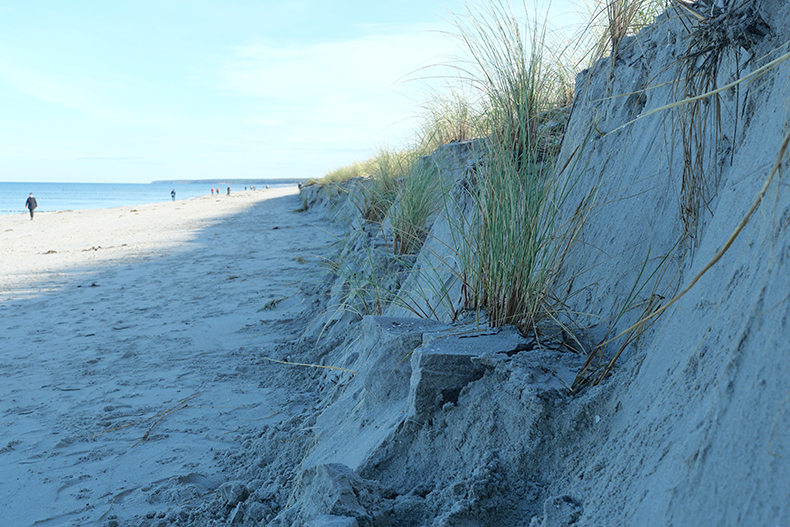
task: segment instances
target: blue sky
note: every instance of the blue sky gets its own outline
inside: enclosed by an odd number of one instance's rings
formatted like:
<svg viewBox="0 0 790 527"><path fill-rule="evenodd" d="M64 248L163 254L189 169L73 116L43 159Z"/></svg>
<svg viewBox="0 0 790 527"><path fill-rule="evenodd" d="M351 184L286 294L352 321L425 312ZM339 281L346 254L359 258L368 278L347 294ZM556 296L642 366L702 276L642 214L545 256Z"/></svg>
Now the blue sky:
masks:
<svg viewBox="0 0 790 527"><path fill-rule="evenodd" d="M0 0L0 181L145 182L162 179L261 178L320 177L330 170L368 157L382 145L401 146L411 139L426 88L424 82L410 80L420 68L442 62L457 49L445 32L452 30L449 12L460 12L464 2L401 1L397 2L346 1L136 0L129 2ZM566 25L575 9L567 0L552 2L554 24Z"/></svg>

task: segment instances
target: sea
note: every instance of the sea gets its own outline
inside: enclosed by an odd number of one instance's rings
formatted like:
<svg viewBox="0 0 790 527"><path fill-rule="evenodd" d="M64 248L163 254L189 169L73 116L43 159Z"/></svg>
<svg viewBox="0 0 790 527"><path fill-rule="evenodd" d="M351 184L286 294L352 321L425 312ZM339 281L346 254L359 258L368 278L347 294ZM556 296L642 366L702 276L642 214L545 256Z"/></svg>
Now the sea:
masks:
<svg viewBox="0 0 790 527"><path fill-rule="evenodd" d="M176 190L176 200L190 199L211 194L212 183L161 183L139 184L113 183L48 183L38 182L34 183L0 182L0 214L14 214L27 212L24 206L29 193L33 193L38 205L36 212L50 212L106 208L137 205L167 201L171 201L171 191ZM219 187L224 195L227 191L228 184L217 183L213 185L215 189ZM244 190L245 186L241 185L231 185L232 192ZM290 184L269 184L270 188L294 186ZM257 184L258 190L264 188L266 184Z"/></svg>

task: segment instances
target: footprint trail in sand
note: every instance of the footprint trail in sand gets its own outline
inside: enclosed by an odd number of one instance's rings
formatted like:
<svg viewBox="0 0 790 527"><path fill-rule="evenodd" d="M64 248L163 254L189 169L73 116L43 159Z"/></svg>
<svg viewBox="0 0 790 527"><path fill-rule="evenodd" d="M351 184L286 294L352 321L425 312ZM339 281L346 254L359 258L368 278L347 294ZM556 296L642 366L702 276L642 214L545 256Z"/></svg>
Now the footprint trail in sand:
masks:
<svg viewBox="0 0 790 527"><path fill-rule="evenodd" d="M136 207L41 215L27 224L21 216L0 217L0 268L4 269L0 283L0 512L6 525L90 525L109 512L126 515L143 514L161 501L189 501L216 488L214 453L236 442L243 431L288 417L304 407L299 395L265 385L259 359L279 343L296 338L304 325L296 321L308 302L299 285L321 273L320 263L334 241L322 219L307 212L293 212L301 204L293 188Z"/></svg>

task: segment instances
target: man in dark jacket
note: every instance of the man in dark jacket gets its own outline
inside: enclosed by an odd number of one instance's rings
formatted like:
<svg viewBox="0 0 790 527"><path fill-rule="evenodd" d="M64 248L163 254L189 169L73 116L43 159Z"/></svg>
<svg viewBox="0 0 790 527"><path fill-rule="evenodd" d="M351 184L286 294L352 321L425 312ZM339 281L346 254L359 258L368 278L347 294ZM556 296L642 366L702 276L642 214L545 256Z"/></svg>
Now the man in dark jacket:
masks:
<svg viewBox="0 0 790 527"><path fill-rule="evenodd" d="M30 213L30 219L33 220L34 212L34 211L37 207L37 203L32 193L31 192L29 196L27 199L25 204L25 208L28 208Z"/></svg>

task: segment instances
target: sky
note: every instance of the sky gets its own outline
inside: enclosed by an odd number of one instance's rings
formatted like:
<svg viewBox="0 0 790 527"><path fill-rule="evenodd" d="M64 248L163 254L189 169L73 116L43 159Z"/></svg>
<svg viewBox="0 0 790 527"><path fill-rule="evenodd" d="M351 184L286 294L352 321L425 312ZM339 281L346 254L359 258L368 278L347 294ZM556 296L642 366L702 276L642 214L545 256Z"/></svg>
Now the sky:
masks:
<svg viewBox="0 0 790 527"><path fill-rule="evenodd" d="M162 179L293 178L321 177L330 170L368 158L381 148L403 146L413 139L419 120L419 108L430 88L431 67L459 53L457 42L447 35L453 31L450 13L461 13L464 1L403 0L396 2L318 0L275 2L264 0L135 0L130 2L41 0L0 0L0 182L110 182L143 183ZM570 0L554 0L549 18L557 27L572 24L579 11Z"/></svg>

